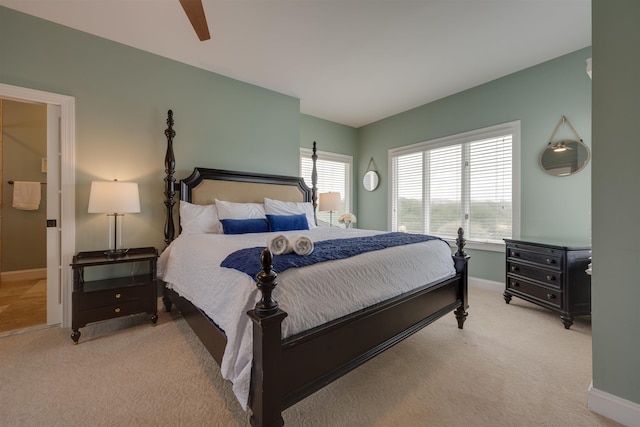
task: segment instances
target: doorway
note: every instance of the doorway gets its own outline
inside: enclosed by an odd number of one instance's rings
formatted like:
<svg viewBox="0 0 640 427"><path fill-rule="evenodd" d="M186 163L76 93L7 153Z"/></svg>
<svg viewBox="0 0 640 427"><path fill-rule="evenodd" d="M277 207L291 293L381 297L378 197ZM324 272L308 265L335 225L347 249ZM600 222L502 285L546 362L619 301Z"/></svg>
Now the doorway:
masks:
<svg viewBox="0 0 640 427"><path fill-rule="evenodd" d="M52 111L54 117L48 117L48 109L46 104L22 102L0 98L0 176L2 180L0 187L0 334L47 325L47 290L46 269L47 247L46 224L48 202L47 197L47 148L48 142L59 147L58 133L54 133L48 138L48 120L57 122L56 111Z"/></svg>
<svg viewBox="0 0 640 427"><path fill-rule="evenodd" d="M70 265L75 249L75 157L74 153L75 139L75 101L73 97L0 83L0 98L16 101L44 105L47 111L47 148L46 161L41 166L47 170L46 209L46 297L47 305L46 312L46 325L59 324L63 327L69 327L71 322L71 274L66 266Z"/></svg>

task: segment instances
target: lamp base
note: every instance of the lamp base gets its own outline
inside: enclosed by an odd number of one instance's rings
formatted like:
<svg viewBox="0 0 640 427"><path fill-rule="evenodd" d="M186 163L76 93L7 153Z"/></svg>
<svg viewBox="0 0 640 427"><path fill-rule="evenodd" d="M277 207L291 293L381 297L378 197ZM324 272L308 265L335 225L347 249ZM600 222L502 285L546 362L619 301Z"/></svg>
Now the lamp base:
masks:
<svg viewBox="0 0 640 427"><path fill-rule="evenodd" d="M118 258L123 257L128 253L129 249L112 249L114 250L109 250L104 252L104 255L108 258Z"/></svg>

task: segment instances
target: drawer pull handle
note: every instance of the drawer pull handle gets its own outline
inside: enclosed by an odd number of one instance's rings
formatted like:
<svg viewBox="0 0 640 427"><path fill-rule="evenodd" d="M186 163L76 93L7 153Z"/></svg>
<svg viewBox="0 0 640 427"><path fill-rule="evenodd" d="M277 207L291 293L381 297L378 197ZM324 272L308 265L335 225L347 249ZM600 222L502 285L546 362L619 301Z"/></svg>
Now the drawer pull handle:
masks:
<svg viewBox="0 0 640 427"><path fill-rule="evenodd" d="M552 275L547 275L546 277L548 281L554 281L557 279Z"/></svg>
<svg viewBox="0 0 640 427"><path fill-rule="evenodd" d="M121 297L121 295L122 294L119 293L115 294L115 298L118 299L122 298Z"/></svg>
<svg viewBox="0 0 640 427"><path fill-rule="evenodd" d="M519 268L515 266L511 266L511 270L512 272L516 272L520 269Z"/></svg>
<svg viewBox="0 0 640 427"><path fill-rule="evenodd" d="M546 259L546 263L552 265L550 264L555 264L555 260L551 259Z"/></svg>
<svg viewBox="0 0 640 427"><path fill-rule="evenodd" d="M515 287L519 287L520 286L519 282L513 282L513 286Z"/></svg>
<svg viewBox="0 0 640 427"><path fill-rule="evenodd" d="M511 254L512 257L519 257L519 253L514 251L512 251Z"/></svg>
<svg viewBox="0 0 640 427"><path fill-rule="evenodd" d="M118 307L116 308L115 308L114 312L116 313L120 313L121 309Z"/></svg>
<svg viewBox="0 0 640 427"><path fill-rule="evenodd" d="M551 300L555 298L555 295L550 293L547 293L546 296L548 300Z"/></svg>

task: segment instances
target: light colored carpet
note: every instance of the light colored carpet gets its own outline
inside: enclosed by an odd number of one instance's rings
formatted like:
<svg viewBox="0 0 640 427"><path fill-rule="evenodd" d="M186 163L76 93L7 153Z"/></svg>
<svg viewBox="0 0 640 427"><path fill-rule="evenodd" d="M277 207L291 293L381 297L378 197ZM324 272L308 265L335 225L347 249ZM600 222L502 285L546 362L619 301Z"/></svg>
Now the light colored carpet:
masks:
<svg viewBox="0 0 640 427"><path fill-rule="evenodd" d="M509 306L504 303L500 290L471 287L469 316L463 330L458 330L454 315L450 314L284 412L285 423L290 426L578 426L618 426L613 422L586 409L588 388L591 380L591 330L589 317L578 319L571 330L565 330L557 315L515 298ZM249 415L242 411L233 394L229 383L221 379L218 367L179 314L159 312L158 326L151 327L147 316L143 315L93 324L83 328L79 346L72 345L68 329L48 329L0 338L0 424L11 426L247 426Z"/></svg>

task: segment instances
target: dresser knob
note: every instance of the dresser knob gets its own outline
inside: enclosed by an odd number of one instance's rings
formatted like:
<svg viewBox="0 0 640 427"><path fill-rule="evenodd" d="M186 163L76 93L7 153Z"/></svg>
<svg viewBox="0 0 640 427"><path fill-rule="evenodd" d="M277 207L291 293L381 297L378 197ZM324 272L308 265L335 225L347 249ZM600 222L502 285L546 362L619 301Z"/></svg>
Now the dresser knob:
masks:
<svg viewBox="0 0 640 427"><path fill-rule="evenodd" d="M116 308L115 308L114 312L116 313L120 313L121 309L118 307Z"/></svg>
<svg viewBox="0 0 640 427"><path fill-rule="evenodd" d="M551 264L550 265L555 263L555 260L551 259L546 259L547 264Z"/></svg>
<svg viewBox="0 0 640 427"><path fill-rule="evenodd" d="M555 295L550 293L547 293L546 296L548 300L551 300L555 298Z"/></svg>
<svg viewBox="0 0 640 427"><path fill-rule="evenodd" d="M119 293L115 294L115 298L118 299L122 298L121 297L121 295L122 294Z"/></svg>
<svg viewBox="0 0 640 427"><path fill-rule="evenodd" d="M519 257L519 253L514 251L512 251L511 254L512 257Z"/></svg>
<svg viewBox="0 0 640 427"><path fill-rule="evenodd" d="M513 282L513 286L515 287L519 287L520 283L519 285L519 282Z"/></svg>
<svg viewBox="0 0 640 427"><path fill-rule="evenodd" d="M551 275L547 275L546 277L548 281L555 281L555 277Z"/></svg>
<svg viewBox="0 0 640 427"><path fill-rule="evenodd" d="M518 267L514 266L511 266L511 271L514 272L518 271Z"/></svg>

